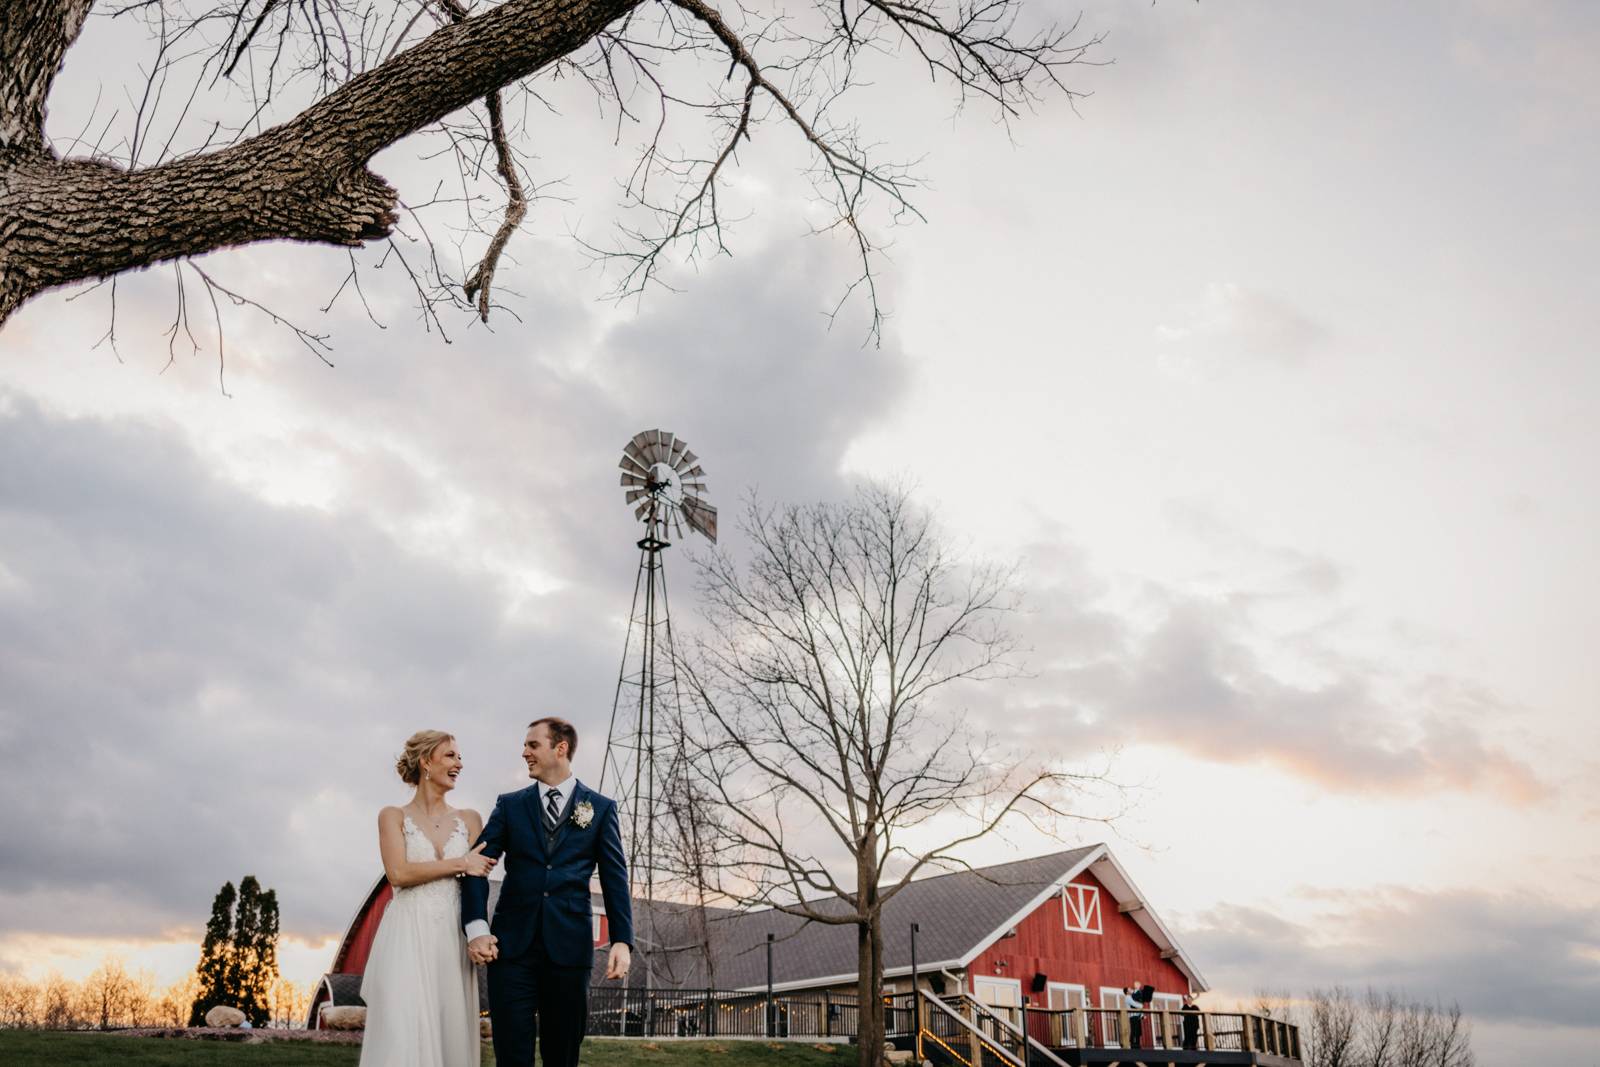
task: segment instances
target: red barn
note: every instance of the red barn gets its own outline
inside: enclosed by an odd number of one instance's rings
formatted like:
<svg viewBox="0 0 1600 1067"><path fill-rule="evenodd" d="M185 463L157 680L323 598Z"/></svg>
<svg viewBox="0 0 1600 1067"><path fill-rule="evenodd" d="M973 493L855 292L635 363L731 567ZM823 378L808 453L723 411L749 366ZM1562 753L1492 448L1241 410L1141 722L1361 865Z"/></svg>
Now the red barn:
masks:
<svg viewBox="0 0 1600 1067"><path fill-rule="evenodd" d="M1153 984L1161 1004L1174 1006L1182 993L1204 991L1205 981L1104 844L977 869L914 880L885 905L885 981L890 990L908 991L911 968L911 923L918 923L918 962L924 986L938 992L966 992L996 1006L1117 1007L1120 989L1136 983ZM635 924L642 933L653 923L662 949L652 955L652 988L765 989L767 934L773 934L773 986L778 992L853 987L856 955L854 927L810 923L770 909L746 912L658 904L651 915L637 902ZM312 1024L321 1003L359 1003L359 980L390 890L382 880L371 889L345 935L312 1007ZM603 905L596 895L596 953L603 952L607 941Z"/></svg>

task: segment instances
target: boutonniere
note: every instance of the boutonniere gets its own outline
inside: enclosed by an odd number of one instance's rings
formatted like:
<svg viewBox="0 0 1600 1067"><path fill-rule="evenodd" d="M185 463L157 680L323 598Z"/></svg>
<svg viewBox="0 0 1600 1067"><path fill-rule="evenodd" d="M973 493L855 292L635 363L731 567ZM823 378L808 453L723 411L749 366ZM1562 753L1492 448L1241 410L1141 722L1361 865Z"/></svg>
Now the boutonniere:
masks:
<svg viewBox="0 0 1600 1067"><path fill-rule="evenodd" d="M573 822L580 829L587 828L593 820L594 814L593 805L586 799L575 806L573 814Z"/></svg>

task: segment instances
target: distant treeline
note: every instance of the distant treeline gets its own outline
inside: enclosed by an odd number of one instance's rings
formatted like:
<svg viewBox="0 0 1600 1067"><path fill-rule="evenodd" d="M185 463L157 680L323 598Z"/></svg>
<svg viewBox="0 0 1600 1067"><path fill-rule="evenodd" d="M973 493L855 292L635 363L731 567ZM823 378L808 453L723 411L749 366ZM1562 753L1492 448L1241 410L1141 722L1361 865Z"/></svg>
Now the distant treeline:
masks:
<svg viewBox="0 0 1600 1067"><path fill-rule="evenodd" d="M1316 989L1299 998L1283 993L1260 993L1248 1009L1291 1022L1299 1028L1305 1067L1476 1067L1471 1045L1471 1026L1458 1005L1415 999L1402 991L1367 989L1364 993L1336 986Z"/></svg>
<svg viewBox="0 0 1600 1067"><path fill-rule="evenodd" d="M150 971L129 972L121 958L108 957L83 982L73 982L55 972L37 980L0 973L0 1027L13 1029L100 1030L142 1027L181 1027L187 1023L200 990L199 979L193 974L170 986L161 989ZM286 1028L302 1027L314 984L302 986L280 978L270 990L270 1026Z"/></svg>

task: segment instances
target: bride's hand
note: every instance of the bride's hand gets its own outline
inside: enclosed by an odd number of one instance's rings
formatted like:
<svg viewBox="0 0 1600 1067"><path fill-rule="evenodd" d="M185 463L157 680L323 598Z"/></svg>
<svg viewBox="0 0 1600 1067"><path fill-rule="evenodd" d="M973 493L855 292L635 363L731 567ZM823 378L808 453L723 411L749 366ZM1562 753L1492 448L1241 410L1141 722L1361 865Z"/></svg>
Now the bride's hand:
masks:
<svg viewBox="0 0 1600 1067"><path fill-rule="evenodd" d="M496 859L482 855L485 844L479 842L463 859L463 873L468 876L475 877L485 877L493 870L497 863Z"/></svg>

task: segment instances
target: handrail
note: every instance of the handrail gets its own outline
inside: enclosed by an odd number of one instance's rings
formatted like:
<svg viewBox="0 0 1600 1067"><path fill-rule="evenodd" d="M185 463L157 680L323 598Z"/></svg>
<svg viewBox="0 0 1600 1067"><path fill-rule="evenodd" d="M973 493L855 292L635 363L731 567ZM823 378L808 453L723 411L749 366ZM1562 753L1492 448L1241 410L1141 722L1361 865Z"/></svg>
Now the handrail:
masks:
<svg viewBox="0 0 1600 1067"><path fill-rule="evenodd" d="M1011 1031L1022 1044L1025 1050L1030 1048L1060 1067L1068 1067L1065 1061L1054 1054L1049 1048L1038 1041L1021 1028L972 995L963 991L960 996L964 1001L1000 1025Z"/></svg>
<svg viewBox="0 0 1600 1067"><path fill-rule="evenodd" d="M946 1051L952 1057L961 1063L965 1067L973 1067L972 1063L939 1036L925 1029L921 1031L920 1036L930 1039Z"/></svg>
<svg viewBox="0 0 1600 1067"><path fill-rule="evenodd" d="M928 990L918 990L919 995L930 1005L958 1024L984 1047L996 1055L1009 1067L1027 1067L1023 1060L992 1040L970 1020L954 1010L942 999ZM921 1033L933 1037L948 1048L946 1044L924 1026Z"/></svg>

